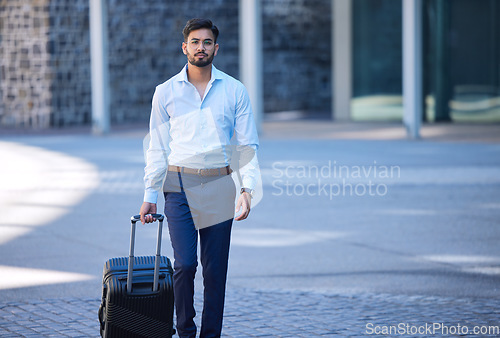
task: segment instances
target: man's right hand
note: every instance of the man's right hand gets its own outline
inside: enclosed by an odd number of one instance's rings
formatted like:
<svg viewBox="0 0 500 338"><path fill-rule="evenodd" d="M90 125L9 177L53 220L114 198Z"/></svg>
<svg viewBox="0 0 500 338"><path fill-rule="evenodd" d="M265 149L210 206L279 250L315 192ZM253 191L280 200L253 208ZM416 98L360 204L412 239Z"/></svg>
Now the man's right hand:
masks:
<svg viewBox="0 0 500 338"><path fill-rule="evenodd" d="M140 217L142 224L149 223L156 221L151 214L156 214L157 212L157 207L155 203L143 202L143 203L140 209Z"/></svg>

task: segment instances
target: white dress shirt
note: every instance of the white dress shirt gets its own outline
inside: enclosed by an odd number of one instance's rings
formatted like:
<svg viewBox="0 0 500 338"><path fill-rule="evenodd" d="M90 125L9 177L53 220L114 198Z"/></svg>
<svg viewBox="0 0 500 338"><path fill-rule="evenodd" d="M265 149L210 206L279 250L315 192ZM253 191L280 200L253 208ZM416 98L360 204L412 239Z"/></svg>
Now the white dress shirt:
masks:
<svg viewBox="0 0 500 338"><path fill-rule="evenodd" d="M172 165L198 169L219 168L229 165L235 170L239 169L242 177L241 187L254 189L260 174L256 153L259 142L248 93L242 83L212 66L211 78L201 99L196 87L187 80L187 64L181 72L157 87L153 96L150 123L150 139L146 157L144 202L157 203L158 194L162 189L165 178L168 173L167 166ZM241 161L241 167L235 169L232 157L235 149L239 149L240 157L248 157Z"/></svg>

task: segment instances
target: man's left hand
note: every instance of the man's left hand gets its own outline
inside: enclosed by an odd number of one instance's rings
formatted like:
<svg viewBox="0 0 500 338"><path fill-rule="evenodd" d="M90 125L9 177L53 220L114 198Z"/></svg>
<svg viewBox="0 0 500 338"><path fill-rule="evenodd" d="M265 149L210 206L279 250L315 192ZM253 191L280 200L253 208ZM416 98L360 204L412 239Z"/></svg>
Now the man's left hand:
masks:
<svg viewBox="0 0 500 338"><path fill-rule="evenodd" d="M239 212L241 208L242 209L242 213L234 219L237 221L245 220L248 216L250 212L251 206L251 195L247 192L242 192L237 202L236 208L236 212Z"/></svg>

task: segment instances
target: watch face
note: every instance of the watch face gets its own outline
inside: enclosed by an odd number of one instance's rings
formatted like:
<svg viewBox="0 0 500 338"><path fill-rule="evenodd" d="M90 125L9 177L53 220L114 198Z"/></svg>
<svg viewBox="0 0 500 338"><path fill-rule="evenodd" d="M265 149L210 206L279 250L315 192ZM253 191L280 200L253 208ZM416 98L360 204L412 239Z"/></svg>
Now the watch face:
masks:
<svg viewBox="0 0 500 338"><path fill-rule="evenodd" d="M250 196L252 196L253 198L253 194L254 190L253 189L245 188L241 188L241 192L240 193L246 192L250 194Z"/></svg>

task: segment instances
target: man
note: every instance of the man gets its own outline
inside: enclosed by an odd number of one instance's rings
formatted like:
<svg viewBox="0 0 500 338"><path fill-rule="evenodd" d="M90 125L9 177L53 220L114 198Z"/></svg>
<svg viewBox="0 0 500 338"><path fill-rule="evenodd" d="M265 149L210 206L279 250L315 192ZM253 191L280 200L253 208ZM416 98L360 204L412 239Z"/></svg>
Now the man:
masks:
<svg viewBox="0 0 500 338"><path fill-rule="evenodd" d="M242 186L236 205L236 212L242 211L235 219L239 221L247 218L251 207L251 198L258 179L258 165L255 152L258 147L258 138L248 95L243 85L238 81L215 68L212 62L218 51L218 29L209 19L190 19L183 30L184 40L181 47L189 62L181 72L156 88L153 98L150 126L151 139L147 153L145 172L145 196L140 212L142 224L154 221L150 214L157 212L156 202L159 190L163 187L165 199L165 209L174 256L174 292L177 321L176 328L180 337L195 337L197 329L194 322L195 310L193 305L194 281L197 265L197 248L198 236L200 241L200 258L203 269L204 301L200 337L219 337L221 333L231 228L235 212L234 206L236 191L231 175L232 170L237 170ZM240 168L233 168L235 154L231 138L242 154L250 154Z"/></svg>

